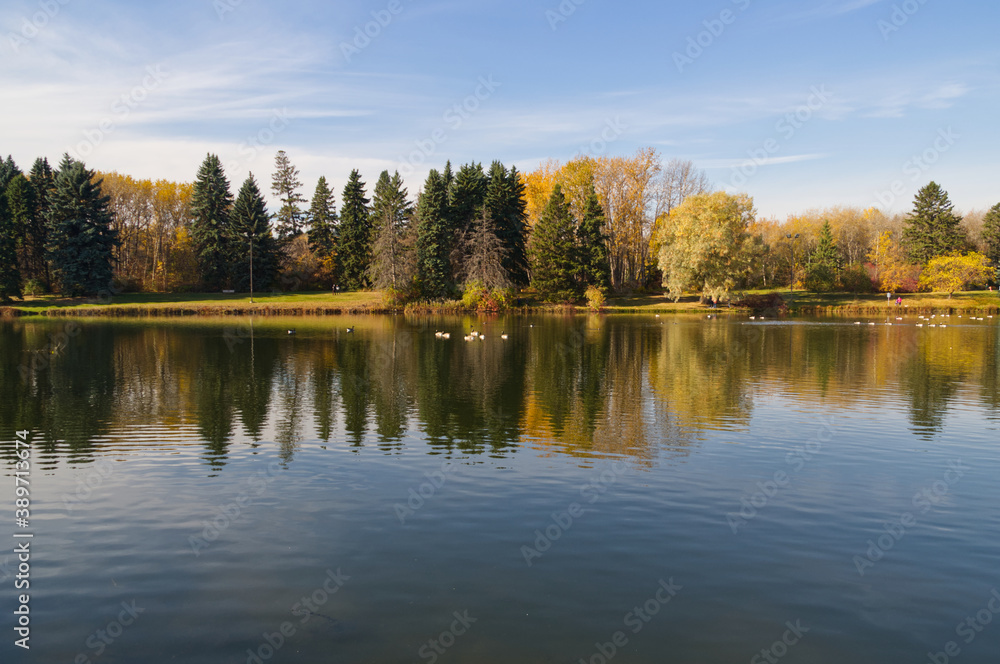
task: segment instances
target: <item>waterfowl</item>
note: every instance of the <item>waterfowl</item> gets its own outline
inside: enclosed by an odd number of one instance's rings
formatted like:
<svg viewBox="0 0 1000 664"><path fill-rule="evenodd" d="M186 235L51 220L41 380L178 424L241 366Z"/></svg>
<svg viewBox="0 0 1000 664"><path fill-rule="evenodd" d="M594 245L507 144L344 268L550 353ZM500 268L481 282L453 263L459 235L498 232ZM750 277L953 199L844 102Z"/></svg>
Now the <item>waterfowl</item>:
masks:
<svg viewBox="0 0 1000 664"><path fill-rule="evenodd" d="M507 340L508 338L508 336L506 332L502 332L500 336L501 339L503 340Z"/></svg>
<svg viewBox="0 0 1000 664"><path fill-rule="evenodd" d="M442 338L446 340L450 339L450 333L443 333L442 336Z"/></svg>
<svg viewBox="0 0 1000 664"><path fill-rule="evenodd" d="M346 330L347 333L353 333L354 331L354 327L347 327Z"/></svg>
<svg viewBox="0 0 1000 664"><path fill-rule="evenodd" d="M296 334L296 330L294 329L288 329L287 332L288 335L292 335Z"/></svg>

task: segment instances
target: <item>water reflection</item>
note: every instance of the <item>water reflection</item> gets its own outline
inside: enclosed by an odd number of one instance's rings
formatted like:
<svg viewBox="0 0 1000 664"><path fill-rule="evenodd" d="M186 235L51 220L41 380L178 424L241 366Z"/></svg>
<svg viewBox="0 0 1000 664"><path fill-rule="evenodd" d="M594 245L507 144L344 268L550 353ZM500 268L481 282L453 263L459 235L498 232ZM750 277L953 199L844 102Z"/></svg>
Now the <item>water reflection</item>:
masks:
<svg viewBox="0 0 1000 664"><path fill-rule="evenodd" d="M0 424L6 432L28 427L40 433L39 450L50 456L87 459L116 432L131 431L129 445L190 441L203 447L201 456L214 472L225 466L232 445L254 445L273 439L286 463L309 441L396 454L408 446L425 445L428 453L509 456L525 445L583 457L625 455L647 462L665 449L682 456L707 431L746 431L761 400L773 394L848 408L869 403L876 392L906 408L913 430L926 437L937 434L950 407L975 402L997 414L1000 347L996 325L923 329L908 325L855 326L846 322L749 323L742 319L569 316L484 319L392 317L322 319L154 322L81 322L74 334L63 321L10 321L0 324ZM487 340L463 341L462 336L475 327L484 331ZM133 432L152 423L159 429L146 437ZM450 341L436 338L437 328L452 332Z"/></svg>

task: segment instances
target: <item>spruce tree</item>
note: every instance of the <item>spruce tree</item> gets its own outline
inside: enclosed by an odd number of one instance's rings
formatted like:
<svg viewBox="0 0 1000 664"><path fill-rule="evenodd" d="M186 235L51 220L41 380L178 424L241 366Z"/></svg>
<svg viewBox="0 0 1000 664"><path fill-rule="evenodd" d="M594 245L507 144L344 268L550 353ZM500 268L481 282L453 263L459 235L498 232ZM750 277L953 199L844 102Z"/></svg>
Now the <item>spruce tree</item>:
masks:
<svg viewBox="0 0 1000 664"><path fill-rule="evenodd" d="M202 286L212 290L225 288L231 273L230 261L234 254L230 243L229 217L233 203L233 198L218 155L208 154L198 172L191 199L191 234L198 255Z"/></svg>
<svg viewBox="0 0 1000 664"><path fill-rule="evenodd" d="M322 260L332 257L336 247L338 217L335 204L335 197L327 182L325 176L320 176L311 203L308 215L309 225L308 236L310 249Z"/></svg>
<svg viewBox="0 0 1000 664"><path fill-rule="evenodd" d="M503 264L507 251L496 232L496 226L491 217L484 211L479 219L472 224L466 239L466 256L463 274L466 284L477 283L489 290L511 287L511 282Z"/></svg>
<svg viewBox="0 0 1000 664"><path fill-rule="evenodd" d="M22 173L10 155L4 160L0 160L0 193L1 195L9 183L13 178Z"/></svg>
<svg viewBox="0 0 1000 664"><path fill-rule="evenodd" d="M23 229L24 239L21 254L23 262L22 277L26 280L37 280L47 289L51 288L51 278L46 253L48 230L47 221L49 195L54 186L55 176L46 158L38 158L34 163L29 176L32 192L30 196L33 206L32 212Z"/></svg>
<svg viewBox="0 0 1000 664"><path fill-rule="evenodd" d="M7 192L0 190L0 301L9 302L12 297L21 297L20 281L21 277L18 265L17 247L20 234L18 224L8 206L8 194L12 188L8 186Z"/></svg>
<svg viewBox="0 0 1000 664"><path fill-rule="evenodd" d="M577 230L577 255L579 270L579 278L584 286L594 286L604 289L610 288L610 265L607 238L604 232L606 219L592 182L590 190Z"/></svg>
<svg viewBox="0 0 1000 664"><path fill-rule="evenodd" d="M303 214L300 204L305 202L305 198L298 192L302 185L299 179L299 172L291 163L285 151L279 149L275 158L275 171L272 177L272 192L279 199L281 207L275 215L279 242L284 243L302 232L304 223Z"/></svg>
<svg viewBox="0 0 1000 664"><path fill-rule="evenodd" d="M278 244L271 231L265 203L252 172L242 185L230 214L229 233L233 254L230 265L232 270L231 282L236 289L244 292L250 290L251 280L254 292L270 288L278 271L279 253Z"/></svg>
<svg viewBox="0 0 1000 664"><path fill-rule="evenodd" d="M470 228L474 221L480 217L485 200L486 193L487 179L480 163L471 163L462 166L455 177L449 191L449 203L453 227L456 232L460 233Z"/></svg>
<svg viewBox="0 0 1000 664"><path fill-rule="evenodd" d="M806 285L807 289L820 292L833 290L836 286L839 267L839 254L829 221L824 221L817 246L811 255L807 270Z"/></svg>
<svg viewBox="0 0 1000 664"><path fill-rule="evenodd" d="M442 299L450 296L454 289L449 255L452 237L449 221L448 189L445 179L438 171L431 169L418 202L417 213L417 282L422 296L431 299Z"/></svg>
<svg viewBox="0 0 1000 664"><path fill-rule="evenodd" d="M532 284L542 299L555 302L565 302L574 299L578 294L576 289L575 278L578 268L577 262L574 258L575 251L576 227L569 205L562 192L561 185L556 185L549 200L532 232L529 248L532 274Z"/></svg>
<svg viewBox="0 0 1000 664"><path fill-rule="evenodd" d="M985 254L989 259L994 267L1000 268L1000 203L999 203L989 210L984 220L982 234L986 249Z"/></svg>
<svg viewBox="0 0 1000 664"><path fill-rule="evenodd" d="M449 223L452 230L450 253L453 276L457 282L464 271L464 263L467 257L466 250L469 237L474 231L478 219L482 217L486 191L487 179L480 163L472 163L461 166L449 189Z"/></svg>
<svg viewBox="0 0 1000 664"><path fill-rule="evenodd" d="M20 277L26 281L33 272L36 260L40 260L39 265L44 266L45 254L45 246L36 247L31 243L35 235L32 231L37 219L37 206L34 189L26 178L19 174L11 180L0 200L9 218L8 232L12 234L15 242L15 258L13 267L17 269ZM0 272L4 271L4 259L0 257ZM40 224L44 227L43 219Z"/></svg>
<svg viewBox="0 0 1000 664"><path fill-rule="evenodd" d="M341 289L354 290L365 288L368 284L367 273L371 260L371 220L368 206L370 201L365 195L365 184L357 170L353 170L343 192L342 202L338 256Z"/></svg>
<svg viewBox="0 0 1000 664"><path fill-rule="evenodd" d="M386 289L401 290L409 284L413 273L410 239L410 223L414 208L408 199L408 193L397 171L390 179L387 171L383 171L375 187L372 204L372 218L374 238L373 249L373 258L369 271L370 282L377 288Z"/></svg>
<svg viewBox="0 0 1000 664"><path fill-rule="evenodd" d="M102 195L100 179L95 182L94 173L65 154L49 198L48 221L49 232L47 248L54 277L62 294L70 296L98 293L112 286L112 252L118 244L117 232L112 228L112 218L108 208L109 198Z"/></svg>
<svg viewBox="0 0 1000 664"><path fill-rule="evenodd" d="M509 171L499 162L493 162L489 172L485 203L486 211L496 223L497 234L507 251L504 261L504 267L511 281L518 286L525 286L528 282L528 260L526 246L527 216L524 186L516 169L512 167Z"/></svg>
<svg viewBox="0 0 1000 664"><path fill-rule="evenodd" d="M926 264L933 258L961 251L965 244L965 238L960 227L961 218L955 214L947 193L936 183L932 181L918 192L915 198L914 207L906 222L903 232L903 242L912 261L921 264Z"/></svg>

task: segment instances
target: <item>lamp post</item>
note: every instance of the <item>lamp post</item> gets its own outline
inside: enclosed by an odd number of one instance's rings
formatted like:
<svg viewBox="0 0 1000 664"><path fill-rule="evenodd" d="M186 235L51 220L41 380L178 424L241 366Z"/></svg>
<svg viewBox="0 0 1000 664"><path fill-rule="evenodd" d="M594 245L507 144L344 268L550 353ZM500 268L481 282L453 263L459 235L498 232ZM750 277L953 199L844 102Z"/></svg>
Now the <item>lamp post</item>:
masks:
<svg viewBox="0 0 1000 664"><path fill-rule="evenodd" d="M790 250L791 254L790 269L790 295L792 295L794 291L794 240L799 238L801 234L797 233L793 235L791 234L786 234L786 238L790 240Z"/></svg>
<svg viewBox="0 0 1000 664"><path fill-rule="evenodd" d="M250 273L250 303L253 303L253 238L252 231L249 238L250 242L249 241L250 250L249 255Z"/></svg>

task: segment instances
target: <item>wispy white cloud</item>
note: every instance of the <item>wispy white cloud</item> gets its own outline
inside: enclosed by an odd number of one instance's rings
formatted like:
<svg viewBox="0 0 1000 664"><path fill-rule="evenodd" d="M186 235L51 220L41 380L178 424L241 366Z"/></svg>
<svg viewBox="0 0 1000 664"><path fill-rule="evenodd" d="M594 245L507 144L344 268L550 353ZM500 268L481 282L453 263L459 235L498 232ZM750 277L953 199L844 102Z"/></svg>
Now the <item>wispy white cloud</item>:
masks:
<svg viewBox="0 0 1000 664"><path fill-rule="evenodd" d="M752 163L759 167L764 166L772 166L789 164L828 158L830 155L826 153L814 153L812 154L804 154L790 155L778 157L770 157L751 160L746 157L715 159L703 159L698 161L698 166L707 169L731 169L740 167L748 163Z"/></svg>
<svg viewBox="0 0 1000 664"><path fill-rule="evenodd" d="M903 85L892 88L873 99L864 115L875 118L902 118L912 109L947 109L953 107L959 99L966 96L972 89L964 83L946 82L948 83L926 83Z"/></svg>

